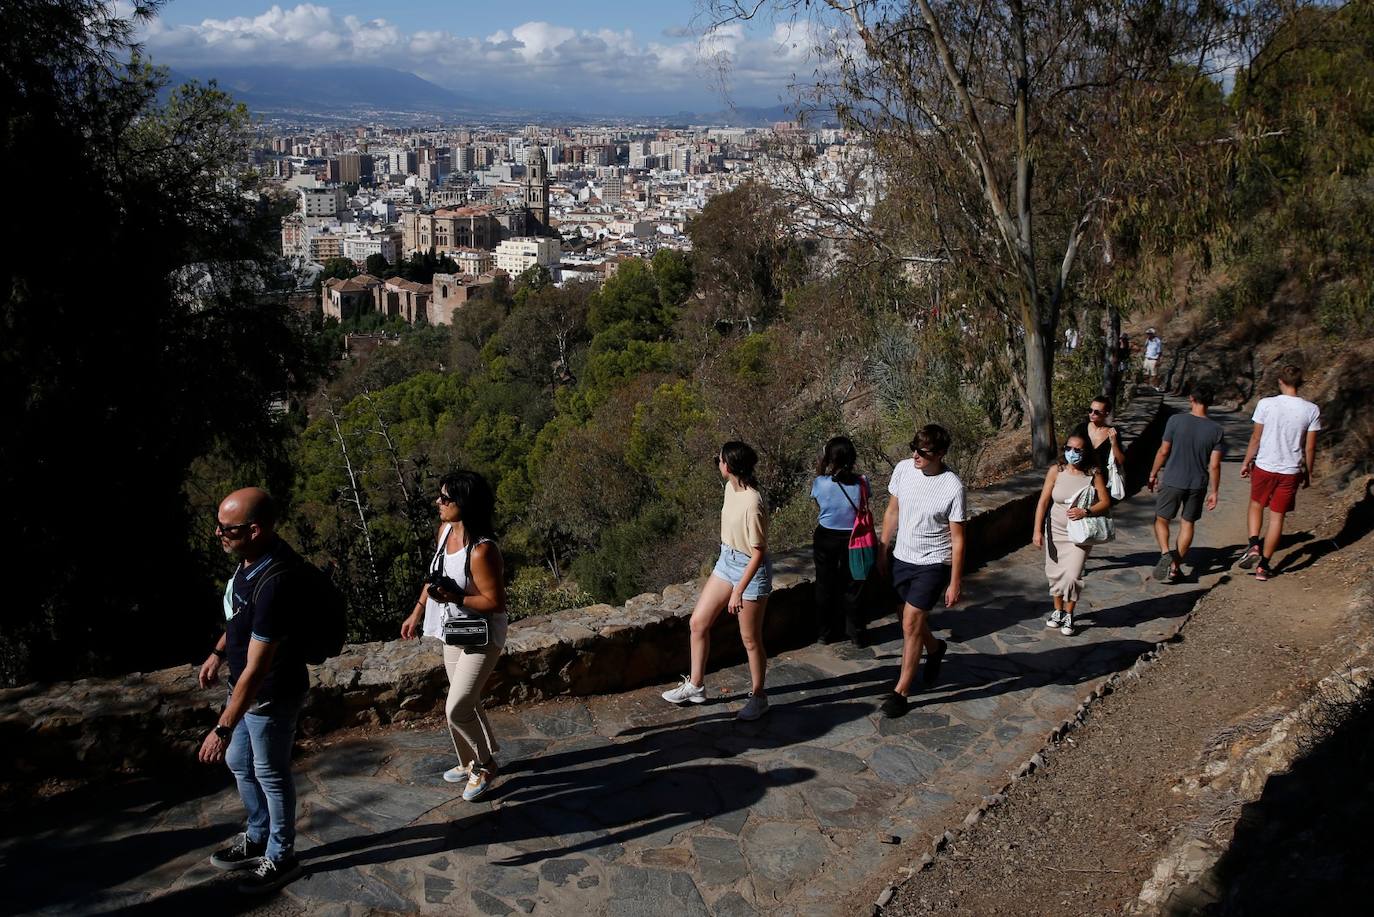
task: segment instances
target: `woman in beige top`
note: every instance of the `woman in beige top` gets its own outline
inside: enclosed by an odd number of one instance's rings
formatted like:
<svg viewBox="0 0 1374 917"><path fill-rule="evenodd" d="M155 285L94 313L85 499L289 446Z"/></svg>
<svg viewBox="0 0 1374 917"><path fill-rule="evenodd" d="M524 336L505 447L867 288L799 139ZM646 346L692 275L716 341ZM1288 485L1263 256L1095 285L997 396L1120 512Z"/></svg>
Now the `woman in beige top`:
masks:
<svg viewBox="0 0 1374 917"><path fill-rule="evenodd" d="M1104 515L1110 512L1111 504L1103 471L1096 466L1095 452L1089 447L1087 435L1079 428L1066 439L1061 461L1049 468L1036 510L1033 543L1045 549L1045 569L1055 610L1046 622L1047 627L1058 627L1066 637L1074 633L1074 610L1083 587L1083 570L1092 545L1078 545L1069 538L1067 523L1090 515ZM1086 510L1079 505L1072 505L1086 488L1092 491L1091 503ZM1048 514L1050 539L1043 537Z"/></svg>
<svg viewBox="0 0 1374 917"><path fill-rule="evenodd" d="M678 687L663 693L664 699L676 704L705 702L704 675L710 648L710 630L723 609L737 616L751 675L751 691L744 707L737 714L738 720L756 720L769 710L764 688L766 657L762 637L764 615L771 588L771 563L767 551L767 511L755 477L757 453L744 442L732 441L723 445L718 456L719 471L725 480L721 524L721 556L703 588L690 620L691 673Z"/></svg>

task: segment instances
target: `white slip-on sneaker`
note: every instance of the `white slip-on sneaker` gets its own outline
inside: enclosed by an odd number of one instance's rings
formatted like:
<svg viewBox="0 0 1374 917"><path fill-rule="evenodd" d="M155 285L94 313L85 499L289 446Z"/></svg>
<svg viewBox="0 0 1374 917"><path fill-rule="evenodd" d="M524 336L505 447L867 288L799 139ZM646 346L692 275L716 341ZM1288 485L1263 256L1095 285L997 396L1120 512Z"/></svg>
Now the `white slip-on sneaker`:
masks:
<svg viewBox="0 0 1374 917"><path fill-rule="evenodd" d="M662 693L663 699L673 704L692 703L703 703L706 699L705 687L693 685L687 677L683 677L681 684L675 688Z"/></svg>
<svg viewBox="0 0 1374 917"><path fill-rule="evenodd" d="M746 704L737 714L736 719L743 721L752 721L758 719L769 711L769 703L766 695L750 693Z"/></svg>

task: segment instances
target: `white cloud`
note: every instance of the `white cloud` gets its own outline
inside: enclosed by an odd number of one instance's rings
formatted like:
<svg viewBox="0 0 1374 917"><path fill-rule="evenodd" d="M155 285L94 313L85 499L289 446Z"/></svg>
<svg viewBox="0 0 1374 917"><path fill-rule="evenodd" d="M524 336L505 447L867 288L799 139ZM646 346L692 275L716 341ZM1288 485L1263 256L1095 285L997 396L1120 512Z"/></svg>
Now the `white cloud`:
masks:
<svg viewBox="0 0 1374 917"><path fill-rule="evenodd" d="M204 20L197 24L170 26L157 19L144 26L142 40L153 60L176 67L263 64L314 66L354 63L406 69L450 88L480 90L506 85L529 94L544 91L563 102L574 92L589 98L693 96L709 105L721 63L729 67L732 96L741 104L774 104L795 74L804 75L814 69L808 58L815 35L806 29L776 27L770 35L752 35L739 23L730 23L697 36L680 29L667 30L660 40L640 41L630 30L584 29L542 21L528 21L483 37L458 35L440 28L405 33L387 20L337 16L325 6L306 3L287 8L274 5L259 15Z"/></svg>

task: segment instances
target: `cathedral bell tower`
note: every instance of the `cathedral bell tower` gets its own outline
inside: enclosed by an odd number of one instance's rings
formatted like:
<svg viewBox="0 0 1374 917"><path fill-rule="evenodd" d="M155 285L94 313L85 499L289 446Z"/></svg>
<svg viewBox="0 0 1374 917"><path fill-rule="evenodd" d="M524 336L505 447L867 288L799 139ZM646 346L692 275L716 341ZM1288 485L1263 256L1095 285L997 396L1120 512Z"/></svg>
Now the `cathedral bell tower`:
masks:
<svg viewBox="0 0 1374 917"><path fill-rule="evenodd" d="M525 205L530 225L530 235L545 236L551 235L549 224L549 188L548 163L542 146L536 142L528 148L525 160L526 171L525 178Z"/></svg>

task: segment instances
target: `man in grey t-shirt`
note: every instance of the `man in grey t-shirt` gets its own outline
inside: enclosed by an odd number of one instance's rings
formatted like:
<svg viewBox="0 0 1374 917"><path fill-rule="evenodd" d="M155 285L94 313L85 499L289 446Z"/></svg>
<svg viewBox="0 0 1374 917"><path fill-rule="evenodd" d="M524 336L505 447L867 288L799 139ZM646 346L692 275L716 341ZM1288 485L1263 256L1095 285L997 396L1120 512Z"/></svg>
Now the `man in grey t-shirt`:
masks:
<svg viewBox="0 0 1374 917"><path fill-rule="evenodd" d="M1217 507L1220 476L1220 463L1225 451L1224 434L1221 425L1206 416L1213 397L1210 387L1197 384L1190 395L1190 412L1169 417L1149 479L1149 488L1156 493L1156 515L1154 528L1161 555L1154 569L1155 579L1174 583L1179 577L1181 564L1193 540L1195 523L1201 517L1204 503L1209 511ZM1170 520L1182 514L1176 550L1170 551Z"/></svg>

